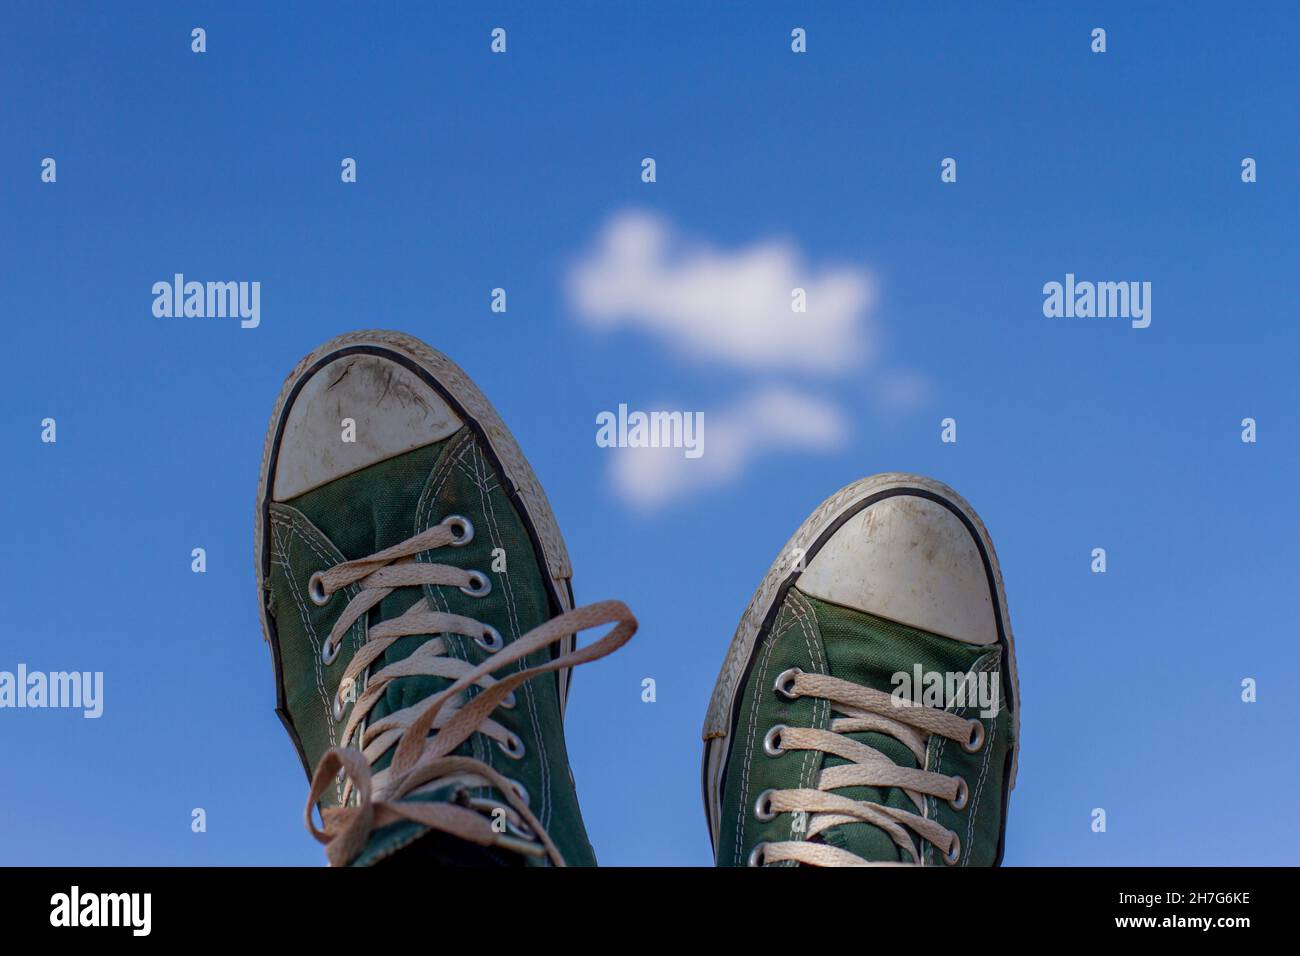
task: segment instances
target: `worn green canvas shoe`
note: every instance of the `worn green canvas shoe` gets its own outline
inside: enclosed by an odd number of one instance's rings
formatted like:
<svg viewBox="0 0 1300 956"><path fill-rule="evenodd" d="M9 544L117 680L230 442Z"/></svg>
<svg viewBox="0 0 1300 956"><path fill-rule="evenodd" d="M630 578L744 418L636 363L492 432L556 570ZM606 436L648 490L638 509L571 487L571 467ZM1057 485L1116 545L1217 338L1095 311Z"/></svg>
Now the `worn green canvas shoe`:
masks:
<svg viewBox="0 0 1300 956"><path fill-rule="evenodd" d="M1015 783L1019 705L1012 635L999 565L984 525L962 497L938 482L912 475L882 474L850 485L823 502L794 535L768 572L742 619L719 675L704 727L704 799L717 862L721 866L913 864L978 866L999 864L1002 856L1009 793Z"/></svg>
<svg viewBox="0 0 1300 956"><path fill-rule="evenodd" d="M266 438L256 511L256 564L261 620L274 662L278 710L311 779L306 822L334 865L423 860L451 865L594 864L567 759L562 719L571 666L605 655L630 639L637 622L619 601L573 609L570 561L545 495L521 451L490 404L457 365L425 344L396 332L344 334L313 351L287 377ZM577 650L576 632L607 624L615 625L602 639Z"/></svg>

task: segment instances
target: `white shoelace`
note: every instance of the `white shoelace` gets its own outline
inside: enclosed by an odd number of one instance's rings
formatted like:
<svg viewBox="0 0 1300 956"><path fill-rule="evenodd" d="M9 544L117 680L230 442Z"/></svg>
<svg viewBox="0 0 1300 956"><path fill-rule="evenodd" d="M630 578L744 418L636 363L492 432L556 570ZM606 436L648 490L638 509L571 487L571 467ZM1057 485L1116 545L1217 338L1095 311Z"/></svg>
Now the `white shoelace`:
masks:
<svg viewBox="0 0 1300 956"><path fill-rule="evenodd" d="M822 866L870 866L870 861L839 847L807 841L833 826L858 822L870 823L885 831L916 865L922 862L906 827L941 850L949 865L960 861L961 846L958 834L923 816L925 795L947 800L956 810L964 807L970 794L964 778L900 766L876 749L845 735L866 732L886 733L905 744L923 767L926 762L926 749L930 735L940 735L961 744L968 752L977 752L984 744L984 725L976 718L967 719L841 679L793 668L778 677L776 692L790 698L806 696L828 700L840 715L831 721L830 730L779 726L770 729L763 743L770 753L793 750L815 751L843 758L847 763L821 769L815 789L768 790L759 795L754 810L761 820L782 812L808 813L805 840L761 843L750 853L751 866L786 861ZM842 787L901 787L917 806L918 814L870 801L854 800L833 792Z"/></svg>
<svg viewBox="0 0 1300 956"><path fill-rule="evenodd" d="M324 846L331 865L346 865L361 852L374 829L405 818L479 845L497 846L565 865L561 854L529 807L528 796L519 785L480 760L450 754L474 733L483 733L512 758L523 758L523 741L491 716L496 709L514 707L514 689L534 677L603 657L627 642L638 628L634 617L622 602L604 601L564 613L506 644L494 628L468 617L431 610L423 597L402 615L369 628L366 642L345 668L334 707L336 719L341 719L347 693L394 642L407 636L457 634L471 637L492 654L478 666L448 655L444 637L433 636L407 657L368 676L343 730L340 743L324 756L313 775L306 811L307 827ZM339 564L311 578L312 599L324 604L332 593L356 583L361 587L334 623L321 657L331 664L349 627L397 588L430 585L457 586L472 596L485 596L491 585L483 572L415 561L416 554L436 548L462 546L474 536L469 520L452 515L424 532L376 554ZM363 728L368 716L392 680L413 676L437 676L452 681L446 689ZM493 674L534 652L584 630L605 624L616 625L599 640L540 665L497 678ZM442 803L404 799L424 791L451 786L461 795L474 788L492 787L503 795L505 803L466 799ZM339 772L345 774L344 806L322 810L323 828L317 828L312 809ZM375 772L371 765L396 744L390 767ZM496 810L504 811L507 828L492 825ZM481 691L466 703L465 692L473 685Z"/></svg>

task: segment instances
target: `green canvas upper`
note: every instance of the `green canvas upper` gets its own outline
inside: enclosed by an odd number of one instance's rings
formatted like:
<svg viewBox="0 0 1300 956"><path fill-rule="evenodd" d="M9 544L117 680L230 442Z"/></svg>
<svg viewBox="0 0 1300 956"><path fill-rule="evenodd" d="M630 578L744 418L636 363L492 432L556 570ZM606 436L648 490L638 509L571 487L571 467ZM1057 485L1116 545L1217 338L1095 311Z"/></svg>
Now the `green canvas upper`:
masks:
<svg viewBox="0 0 1300 956"><path fill-rule="evenodd" d="M383 461L269 508L271 564L266 597L278 640L286 713L311 772L338 739L350 709L337 721L331 710L342 672L365 639L366 627L399 615L424 596L432 610L464 615L496 628L508 643L554 616L546 580L524 523L491 460L467 426L444 440ZM518 687L514 708L497 707L492 718L519 736L526 748L523 756L515 760L484 735L475 733L455 753L483 761L527 790L530 805L570 866L595 864L568 769L557 679L546 673ZM475 598L455 587L430 585L397 588L352 627L336 660L326 666L320 649L335 620L358 589L354 585L338 592L322 607L308 599L309 577L340 562L370 555L436 525L450 515L462 515L472 522L476 534L466 546L422 552L416 560L480 571L488 575L493 586L488 596ZM393 679L367 719L371 722L424 700L450 683L442 677L414 676ZM376 863L425 834L423 826L407 820L376 830L356 864ZM441 857L464 862L535 863L532 857L464 845L446 848ZM445 634L449 654L475 665L491 654L468 636ZM400 638L371 667L372 672L406 658L434 635ZM497 677L546 662L544 649L502 669ZM320 802L338 806L343 789L340 781ZM409 798L446 801L451 787ZM391 762L391 750L373 764L378 771ZM502 799L485 787L472 795ZM434 833L428 840L455 840Z"/></svg>
<svg viewBox="0 0 1300 956"><path fill-rule="evenodd" d="M764 735L775 725L829 730L833 714L830 702L812 697L785 698L773 689L778 675L795 666L808 673L828 675L888 693L894 691L893 674L911 673L917 663L926 672L963 673L999 670L1002 655L999 647L970 645L807 596L791 586L769 631L754 649L753 664L739 701L723 783L717 862L722 866L743 866L757 843L801 840L793 813L780 813L765 823L755 814L755 801L765 790L816 788L820 769L846 761L817 751L790 750L770 757L763 748ZM930 736L925 770L965 777L970 796L963 810L954 810L946 801L927 796L925 816L958 833L961 843L960 865L991 865L996 861L1003 815L1004 764L1011 747L1012 720L1006 705L1000 706L996 718L982 718L976 702L947 709L964 718L979 717L985 728L985 745L975 754L939 735ZM814 838L872 861L912 862L881 827L858 821L829 828ZM849 799L870 801L917 813L916 803L900 788L844 787L834 792ZM883 732L848 733L849 737L876 749L904 768L919 767L910 748ZM925 865L942 864L942 851L908 831Z"/></svg>

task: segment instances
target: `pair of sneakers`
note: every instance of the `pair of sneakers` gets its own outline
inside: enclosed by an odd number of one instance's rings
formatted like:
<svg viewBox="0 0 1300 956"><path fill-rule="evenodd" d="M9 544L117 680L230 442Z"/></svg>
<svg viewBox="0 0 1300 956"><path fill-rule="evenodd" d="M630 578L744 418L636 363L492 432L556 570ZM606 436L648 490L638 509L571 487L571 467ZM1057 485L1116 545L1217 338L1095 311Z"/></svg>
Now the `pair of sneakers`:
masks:
<svg viewBox="0 0 1300 956"><path fill-rule="evenodd" d="M575 607L570 560L546 496L509 430L473 382L444 355L400 332L370 331L340 335L303 358L284 383L267 433L255 516L259 614L275 667L277 710L311 779L305 822L333 865L397 864L419 860L450 865L594 865L566 753L563 719L571 667L610 654L634 635L637 620L618 600ZM997 560L987 533L970 506L943 484L915 476L888 473L859 481L830 497L801 526L760 584L727 653L705 720L703 778L706 813L718 865L994 864L1000 860L1018 742L1018 704L1012 638ZM599 639L578 646L577 633L602 628Z"/></svg>

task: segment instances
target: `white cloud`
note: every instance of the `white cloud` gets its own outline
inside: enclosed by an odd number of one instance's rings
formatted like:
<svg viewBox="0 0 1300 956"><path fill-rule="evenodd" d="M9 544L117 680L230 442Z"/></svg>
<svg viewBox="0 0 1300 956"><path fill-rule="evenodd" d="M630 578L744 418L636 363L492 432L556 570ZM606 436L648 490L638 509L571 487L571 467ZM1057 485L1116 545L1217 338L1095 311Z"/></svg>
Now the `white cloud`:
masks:
<svg viewBox="0 0 1300 956"><path fill-rule="evenodd" d="M728 408L704 412L703 455L694 459L686 458L681 448L615 448L605 452L612 457L609 473L615 492L626 502L642 510L651 511L698 491L724 486L738 479L753 460L771 451L826 451L842 446L849 433L849 423L839 407L812 396L783 387L770 387L753 392Z"/></svg>
<svg viewBox="0 0 1300 956"><path fill-rule="evenodd" d="M871 358L872 344L867 314L874 300L873 282L865 270L848 266L812 269L794 243L772 239L728 252L685 240L664 218L645 212L626 212L613 216L590 249L576 261L568 276L568 293L578 316L593 327L634 326L653 334L684 355L744 368L829 373L844 372ZM806 313L791 311L792 289L806 290Z"/></svg>
<svg viewBox="0 0 1300 956"><path fill-rule="evenodd" d="M690 460L677 448L610 448L609 477L616 495L637 509L653 510L694 494L737 484L756 460L768 456L823 452L843 447L851 432L851 420L842 405L779 384L784 377L796 375L834 381L851 372L857 401L890 421L911 412L928 400L931 385L922 374L888 368L877 360L877 333L873 320L876 291L871 272L860 266L811 264L796 242L771 238L726 250L685 236L667 218L651 212L626 211L613 215L591 243L573 262L566 276L568 298L576 317L591 329L635 329L707 371L734 369L762 379L741 399L705 414L703 457ZM792 289L805 290L806 312L792 311Z"/></svg>

